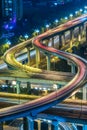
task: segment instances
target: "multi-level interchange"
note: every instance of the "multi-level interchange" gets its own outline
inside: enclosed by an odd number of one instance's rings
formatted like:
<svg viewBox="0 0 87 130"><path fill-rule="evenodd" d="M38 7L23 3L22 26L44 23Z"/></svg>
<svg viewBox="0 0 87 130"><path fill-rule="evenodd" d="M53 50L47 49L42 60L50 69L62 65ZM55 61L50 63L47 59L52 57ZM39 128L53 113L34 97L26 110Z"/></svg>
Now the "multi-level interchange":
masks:
<svg viewBox="0 0 87 130"><path fill-rule="evenodd" d="M58 90L38 99L33 100L33 101L11 107L5 108L0 110L0 120L1 122L17 118L22 118L20 117L27 118L29 125L30 126L26 129L32 130L34 129L33 126L32 119L36 117L37 117L38 114L47 109L61 102L72 94L74 93L85 84L86 84L87 76L87 61L80 57L76 55L56 49L55 46L55 38L53 37L59 36L59 41L58 43L59 49L63 46L65 42L66 36L64 35L66 31L69 31L70 33L70 42L69 46L72 47L74 31L76 27L78 31L78 39L80 42L84 32L84 29L87 34L86 29L87 31L86 27L87 15L82 15L82 16L75 19L57 27L53 29L47 31L33 39L28 40L20 44L15 46L7 51L4 55L4 59L8 66L12 68L15 74L16 70L17 71L20 73L21 70L21 76L20 74L16 76L17 75L10 75L6 73L1 72L0 78L3 79L14 79L18 81L22 81L23 80L31 82L31 81L38 82L46 82L47 84L50 82L56 83L59 81L68 80L69 77L67 73L65 75L61 73L59 73L59 74L52 71L50 71L50 61L51 55L59 57L66 60L70 62L72 66L72 70L74 73L74 68L77 67L77 71L74 75L74 76L65 86ZM25 48L27 48L28 52L28 58L30 63L30 57L29 52L32 45L32 43L35 48L36 52L36 64L37 68L33 68L33 67L27 65L23 65L23 64L17 61L15 55L21 50ZM42 53L45 54L47 58L47 71L45 70L39 69L38 62L39 64L40 56L40 52L44 52ZM87 119L86 114L87 116L87 111L82 112L82 110L79 110L79 119ZM52 45L50 46L47 45L47 42L45 45L45 40L49 40L47 39L52 39ZM52 121L53 119L58 121L58 118L54 116L54 118L52 115ZM56 126L58 130L58 125L56 125L55 126L55 130L56 130ZM26 75L24 78L23 75ZM16 89L19 90L19 88ZM85 118L84 116L85 114Z"/></svg>

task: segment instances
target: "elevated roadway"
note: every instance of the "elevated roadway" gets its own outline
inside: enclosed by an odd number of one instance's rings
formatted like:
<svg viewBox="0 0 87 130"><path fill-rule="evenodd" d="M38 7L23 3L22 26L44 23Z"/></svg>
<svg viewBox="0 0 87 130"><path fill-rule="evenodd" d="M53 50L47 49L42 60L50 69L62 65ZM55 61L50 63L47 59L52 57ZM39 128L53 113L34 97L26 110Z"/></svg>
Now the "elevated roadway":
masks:
<svg viewBox="0 0 87 130"><path fill-rule="evenodd" d="M79 25L87 20L87 15L84 15L63 25L51 30L44 33L35 38L33 41L34 46L45 53L46 54L48 54L60 57L61 58L68 60L74 63L77 68L77 72L73 79L62 88L48 95L27 103L4 109L0 110L0 121L3 121L12 119L22 117L24 117L28 115L32 116L36 116L38 113L51 107L56 104L61 102L68 97L78 89L84 85L87 81L87 61L86 61L78 56L71 54L70 54L66 52L60 51L52 47L49 47L43 44L43 40L47 38L52 37L57 34L63 31ZM14 69L22 71L28 74L28 77L34 79L32 78L37 78L38 80L41 76L42 79L46 78L48 80L52 80L52 78L55 82L55 79L57 76L53 78L53 71L52 73L48 71L43 70L36 68L31 67L26 65L23 65L16 60L15 58L15 54L19 51L23 49L28 45L30 44L31 40L24 42L23 43L16 46L7 51L4 56L4 59L8 66L9 66ZM57 78L56 80L58 80Z"/></svg>

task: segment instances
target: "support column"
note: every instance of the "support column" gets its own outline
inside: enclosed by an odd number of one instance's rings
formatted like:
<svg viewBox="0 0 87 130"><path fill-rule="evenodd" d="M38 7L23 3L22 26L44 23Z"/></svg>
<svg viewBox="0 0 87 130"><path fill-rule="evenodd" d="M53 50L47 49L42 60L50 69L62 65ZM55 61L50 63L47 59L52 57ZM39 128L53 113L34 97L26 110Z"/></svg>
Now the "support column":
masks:
<svg viewBox="0 0 87 130"><path fill-rule="evenodd" d="M85 84L83 88L83 93L82 91L83 95L83 100L87 100L87 84Z"/></svg>
<svg viewBox="0 0 87 130"><path fill-rule="evenodd" d="M71 29L70 32L70 48L72 48L72 45L74 37L74 32L73 34L74 29Z"/></svg>
<svg viewBox="0 0 87 130"><path fill-rule="evenodd" d="M78 39L79 43L81 40L81 26L79 26L79 30Z"/></svg>
<svg viewBox="0 0 87 130"><path fill-rule="evenodd" d="M52 47L54 47L54 37L52 37Z"/></svg>
<svg viewBox="0 0 87 130"><path fill-rule="evenodd" d="M23 130L34 130L34 122L32 118L27 116L28 117L24 117L23 120Z"/></svg>
<svg viewBox="0 0 87 130"><path fill-rule="evenodd" d="M75 65L73 64L71 64L71 73L75 74Z"/></svg>
<svg viewBox="0 0 87 130"><path fill-rule="evenodd" d="M27 82L27 88L28 94L31 94L31 83L29 82Z"/></svg>
<svg viewBox="0 0 87 130"><path fill-rule="evenodd" d="M37 122L38 130L41 130L41 122L43 122L39 120L35 121Z"/></svg>
<svg viewBox="0 0 87 130"><path fill-rule="evenodd" d="M83 23L82 27L82 31L81 29L82 34L82 38L85 37L85 27Z"/></svg>
<svg viewBox="0 0 87 130"><path fill-rule="evenodd" d="M87 41L87 25L86 27L86 43Z"/></svg>
<svg viewBox="0 0 87 130"><path fill-rule="evenodd" d="M0 130L4 130L3 127L3 122L0 122Z"/></svg>
<svg viewBox="0 0 87 130"><path fill-rule="evenodd" d="M27 51L28 59L28 65L30 65L30 59L31 61L30 54L30 48L27 47Z"/></svg>
<svg viewBox="0 0 87 130"><path fill-rule="evenodd" d="M18 81L16 82L17 94L20 94L20 81Z"/></svg>
<svg viewBox="0 0 87 130"><path fill-rule="evenodd" d="M40 52L38 48L34 48L36 49L36 67L38 68L39 67L40 59Z"/></svg>
<svg viewBox="0 0 87 130"><path fill-rule="evenodd" d="M50 54L46 55L47 63L47 70L50 70L50 55L48 55Z"/></svg>
<svg viewBox="0 0 87 130"><path fill-rule="evenodd" d="M65 32L63 35L63 47L65 45L66 41L65 36Z"/></svg>
<svg viewBox="0 0 87 130"><path fill-rule="evenodd" d="M71 73L75 74L75 66L72 62L68 60L67 63L67 64L71 66Z"/></svg>
<svg viewBox="0 0 87 130"><path fill-rule="evenodd" d="M51 129L52 127L51 123L48 123L48 130L53 130Z"/></svg>
<svg viewBox="0 0 87 130"><path fill-rule="evenodd" d="M52 121L53 129L54 130L58 130L58 121Z"/></svg>
<svg viewBox="0 0 87 130"><path fill-rule="evenodd" d="M83 125L83 130L87 130L87 125Z"/></svg>
<svg viewBox="0 0 87 130"><path fill-rule="evenodd" d="M59 37L59 49L61 49L62 45L62 34L60 34Z"/></svg>

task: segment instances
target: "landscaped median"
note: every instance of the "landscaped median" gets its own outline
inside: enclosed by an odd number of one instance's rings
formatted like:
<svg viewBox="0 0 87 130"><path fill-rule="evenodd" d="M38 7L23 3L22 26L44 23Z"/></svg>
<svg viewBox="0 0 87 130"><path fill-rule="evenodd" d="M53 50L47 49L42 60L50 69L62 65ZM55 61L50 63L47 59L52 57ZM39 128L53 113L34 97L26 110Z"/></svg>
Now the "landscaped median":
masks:
<svg viewBox="0 0 87 130"><path fill-rule="evenodd" d="M18 94L8 93L0 92L0 97L6 98L10 98L21 99L26 99L33 100L41 97L42 96L29 95L22 94Z"/></svg>

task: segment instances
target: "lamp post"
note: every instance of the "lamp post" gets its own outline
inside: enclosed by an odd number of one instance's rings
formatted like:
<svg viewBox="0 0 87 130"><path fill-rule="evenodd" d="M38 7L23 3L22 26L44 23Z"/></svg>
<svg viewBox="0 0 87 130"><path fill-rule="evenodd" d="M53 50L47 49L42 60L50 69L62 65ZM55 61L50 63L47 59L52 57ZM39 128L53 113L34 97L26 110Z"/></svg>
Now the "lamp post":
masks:
<svg viewBox="0 0 87 130"><path fill-rule="evenodd" d="M50 29L49 28L49 24L46 24L46 30Z"/></svg>
<svg viewBox="0 0 87 130"><path fill-rule="evenodd" d="M35 30L36 34L37 35L38 35L40 31L37 29Z"/></svg>
<svg viewBox="0 0 87 130"><path fill-rule="evenodd" d="M58 20L57 18L55 21L55 25L57 26L59 21Z"/></svg>
<svg viewBox="0 0 87 130"><path fill-rule="evenodd" d="M28 34L25 34L24 37L26 40L29 38Z"/></svg>

